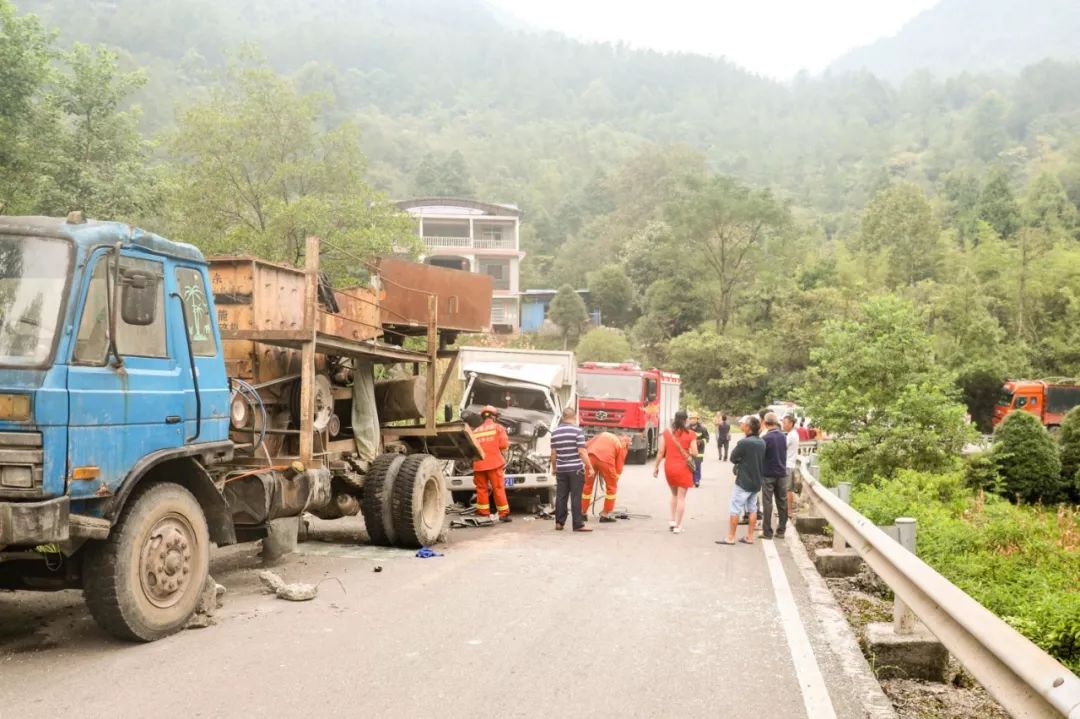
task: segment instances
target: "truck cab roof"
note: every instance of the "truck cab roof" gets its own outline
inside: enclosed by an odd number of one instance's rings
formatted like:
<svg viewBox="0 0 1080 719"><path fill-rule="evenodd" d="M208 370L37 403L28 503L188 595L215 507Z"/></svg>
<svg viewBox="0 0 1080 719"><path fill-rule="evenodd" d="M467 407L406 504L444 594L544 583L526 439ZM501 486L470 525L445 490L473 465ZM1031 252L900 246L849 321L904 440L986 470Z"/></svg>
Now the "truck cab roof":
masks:
<svg viewBox="0 0 1080 719"><path fill-rule="evenodd" d="M0 235L23 235L67 239L83 250L102 245L114 245L117 241L129 246L134 246L155 254L201 263L206 263L203 254L194 245L172 241L158 235L124 223L83 219L81 213L73 212L66 218L59 218L40 216L0 216Z"/></svg>

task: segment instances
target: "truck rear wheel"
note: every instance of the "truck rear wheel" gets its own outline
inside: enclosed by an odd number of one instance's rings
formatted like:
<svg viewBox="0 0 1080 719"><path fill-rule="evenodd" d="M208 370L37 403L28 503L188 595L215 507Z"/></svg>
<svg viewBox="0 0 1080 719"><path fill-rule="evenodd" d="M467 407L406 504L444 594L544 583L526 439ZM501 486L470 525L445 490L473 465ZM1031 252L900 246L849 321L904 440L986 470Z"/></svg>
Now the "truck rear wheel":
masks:
<svg viewBox="0 0 1080 719"><path fill-rule="evenodd" d="M395 452L378 456L372 463L364 479L363 496L361 502L361 511L370 541L374 544L384 546L392 546L398 538L391 510L391 499L395 482L406 457Z"/></svg>
<svg viewBox="0 0 1080 719"><path fill-rule="evenodd" d="M406 458L395 481L391 501L394 525L398 533L398 544L408 547L419 547L433 545L443 532L446 512L446 480L438 460L428 454L416 454Z"/></svg>
<svg viewBox="0 0 1080 719"><path fill-rule="evenodd" d="M91 613L101 627L114 636L125 640L149 642L162 638L183 628L195 610L209 572L209 533L202 509L192 494L178 484L153 484L130 499L108 539L89 547L83 567L85 601Z"/></svg>

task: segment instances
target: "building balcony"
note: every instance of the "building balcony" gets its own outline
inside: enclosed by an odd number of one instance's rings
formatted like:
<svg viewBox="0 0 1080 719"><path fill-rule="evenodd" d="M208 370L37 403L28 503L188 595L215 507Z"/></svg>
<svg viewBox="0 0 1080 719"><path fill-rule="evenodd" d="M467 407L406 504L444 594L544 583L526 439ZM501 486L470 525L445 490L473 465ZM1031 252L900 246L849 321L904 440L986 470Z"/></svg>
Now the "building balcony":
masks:
<svg viewBox="0 0 1080 719"><path fill-rule="evenodd" d="M475 238L452 236L425 235L422 239L426 246L433 249L444 249L448 248L457 249L502 250L517 250L516 244L513 237L493 237L489 238L479 237Z"/></svg>

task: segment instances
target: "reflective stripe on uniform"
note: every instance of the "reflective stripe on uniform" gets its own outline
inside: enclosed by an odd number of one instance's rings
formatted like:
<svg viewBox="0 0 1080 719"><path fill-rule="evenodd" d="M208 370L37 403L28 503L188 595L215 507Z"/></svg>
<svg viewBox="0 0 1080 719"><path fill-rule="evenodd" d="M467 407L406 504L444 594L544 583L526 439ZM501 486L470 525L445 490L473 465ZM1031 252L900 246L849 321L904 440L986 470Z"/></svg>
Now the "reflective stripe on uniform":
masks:
<svg viewBox="0 0 1080 719"><path fill-rule="evenodd" d="M608 493L609 494L605 494L605 499L612 500L616 498L616 494Z"/></svg>
<svg viewBox="0 0 1080 719"><path fill-rule="evenodd" d="M488 504L477 504L476 506L478 510L486 510L490 509L490 505Z"/></svg>
<svg viewBox="0 0 1080 719"><path fill-rule="evenodd" d="M500 512L506 511L510 509L508 505L496 505L496 509Z"/></svg>
<svg viewBox="0 0 1080 719"><path fill-rule="evenodd" d="M492 429L490 430L480 431L472 433L474 438L484 438L496 435L498 430Z"/></svg>
<svg viewBox="0 0 1080 719"><path fill-rule="evenodd" d="M590 493L591 494L584 494L582 495L583 499L591 500L593 497L594 496Z"/></svg>

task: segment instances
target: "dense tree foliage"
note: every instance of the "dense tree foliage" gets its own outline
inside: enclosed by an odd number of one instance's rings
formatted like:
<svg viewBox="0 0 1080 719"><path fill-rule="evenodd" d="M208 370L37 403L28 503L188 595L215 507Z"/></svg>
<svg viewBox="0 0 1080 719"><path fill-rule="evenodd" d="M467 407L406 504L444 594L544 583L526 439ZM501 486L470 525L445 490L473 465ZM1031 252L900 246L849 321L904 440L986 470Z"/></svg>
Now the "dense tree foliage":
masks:
<svg viewBox="0 0 1080 719"><path fill-rule="evenodd" d="M1058 439L1061 467L1061 484L1064 497L1074 502L1080 503L1080 405L1069 411L1062 422Z"/></svg>
<svg viewBox="0 0 1080 719"><path fill-rule="evenodd" d="M952 467L970 433L964 422L965 408L958 402L952 377L933 360L931 336L925 331L920 317L911 304L888 296L865 302L857 319L826 322L821 345L812 352L811 372L801 395L802 404L818 426L837 436L821 453L824 465L863 484L878 477L891 478L898 470L941 471Z"/></svg>
<svg viewBox="0 0 1080 719"><path fill-rule="evenodd" d="M1029 502L1048 501L1052 502L1062 499L1061 464L1056 445L1039 419L1030 413L1020 411L1010 413L994 431L993 456L1002 484L1002 492L1010 498Z"/></svg>
<svg viewBox="0 0 1080 719"><path fill-rule="evenodd" d="M575 349L575 356L579 362L624 362L632 359L633 353L631 346L624 333L620 330L606 327L599 327L589 331L582 336Z"/></svg>
<svg viewBox="0 0 1080 719"><path fill-rule="evenodd" d="M571 342L576 343L583 331L588 321L588 312L585 304L581 297L571 285L565 284L559 288L556 295L551 302L548 313L548 318L558 327L563 344L565 350Z"/></svg>
<svg viewBox="0 0 1080 719"><path fill-rule="evenodd" d="M890 82L860 72L799 77L785 86L752 75L722 60L590 44L508 28L478 0L443 1L162 0L149 9L133 0L89 4L68 0L0 0L0 211L60 213L79 205L96 215L136 220L216 251L254 251L292 260L305 233L316 232L359 253L411 246L407 224L385 201L385 196L460 195L516 203L524 209L524 287L588 287L604 323L625 329L639 361L684 369L689 393L735 413L790 394L804 383L827 320L857 319L862 300L890 292L919 307L918 324L931 337L926 355L949 372L977 423L986 431L1000 381L1009 376L1080 373L1080 93L1080 66L1048 59L1013 74L941 76L919 71ZM75 48L74 42L112 43L114 50Z"/></svg>
<svg viewBox="0 0 1080 719"><path fill-rule="evenodd" d="M291 81L260 65L230 67L220 84L211 87L207 98L185 109L168 141L176 193L170 218L176 234L213 253L251 253L272 259L299 263L305 237L316 234L327 243L328 253L335 246L350 254L331 254L331 267L340 275L364 275L359 259L400 248L415 249L415 234L408 219L371 188L364 178L365 162L356 128L347 122L329 130L321 130L322 100L318 96L300 93Z"/></svg>

